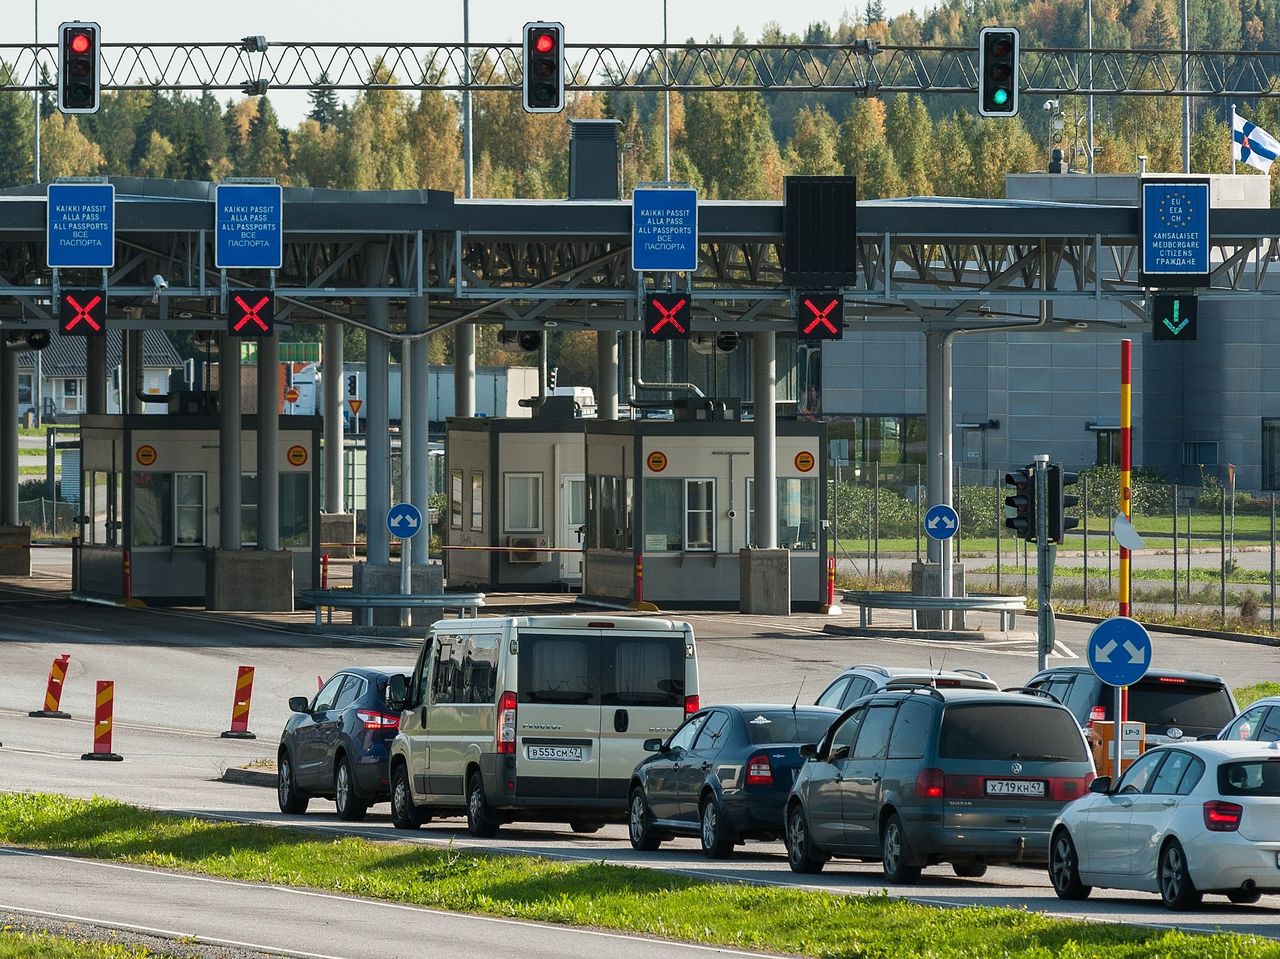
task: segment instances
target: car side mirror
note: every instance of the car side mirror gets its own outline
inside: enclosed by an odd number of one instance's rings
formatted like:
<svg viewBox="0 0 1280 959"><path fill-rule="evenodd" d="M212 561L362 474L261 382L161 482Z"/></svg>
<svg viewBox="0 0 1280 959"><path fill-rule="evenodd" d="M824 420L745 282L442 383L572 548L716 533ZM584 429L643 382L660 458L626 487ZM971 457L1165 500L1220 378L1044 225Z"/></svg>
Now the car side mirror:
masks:
<svg viewBox="0 0 1280 959"><path fill-rule="evenodd" d="M397 710L403 710L408 696L408 689L406 677L401 674L394 674L389 678L386 696L388 707Z"/></svg>
<svg viewBox="0 0 1280 959"><path fill-rule="evenodd" d="M664 744L662 739L658 738L651 738L644 741L643 746L644 751L653 753L664 752L663 748Z"/></svg>
<svg viewBox="0 0 1280 959"><path fill-rule="evenodd" d="M307 697L301 696L289 697L288 704L289 708L292 712L301 713L310 713L310 701Z"/></svg>
<svg viewBox="0 0 1280 959"><path fill-rule="evenodd" d="M1111 791L1112 779L1110 776L1100 776L1094 778L1090 783L1089 788L1089 792L1093 793L1106 794Z"/></svg>
<svg viewBox="0 0 1280 959"><path fill-rule="evenodd" d="M798 751L801 757L808 759L814 759L818 754L818 749L817 744L811 743L801 744Z"/></svg>

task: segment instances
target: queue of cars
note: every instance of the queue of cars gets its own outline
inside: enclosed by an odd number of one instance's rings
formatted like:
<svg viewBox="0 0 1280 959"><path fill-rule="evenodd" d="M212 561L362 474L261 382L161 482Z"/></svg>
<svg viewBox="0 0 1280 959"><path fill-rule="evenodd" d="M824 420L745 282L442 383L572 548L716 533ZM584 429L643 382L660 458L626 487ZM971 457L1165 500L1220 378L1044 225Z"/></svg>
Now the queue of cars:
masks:
<svg viewBox="0 0 1280 959"><path fill-rule="evenodd" d="M1003 691L979 670L891 669L873 664L850 667L833 680L813 704L700 705L694 635L686 622L640 617L536 616L441 621L432 628L412 668L348 669L335 674L311 700L296 696L279 749L279 806L286 813L304 812L311 797L333 798L342 819L360 819L372 803L390 799L394 826L414 830L434 816L465 815L470 833L486 838L513 821L568 822L575 832L594 832L607 822L625 820L633 847L650 852L677 835L697 837L707 857L724 858L746 839L783 840L792 870L815 873L834 857L879 862L889 883L914 883L925 868L946 862L959 877L980 878L990 864L1045 864L1058 896L1081 899L1093 885L1156 891L1172 909L1190 908L1209 892L1243 903L1280 888L1280 702L1255 703L1240 717L1225 683L1207 674L1154 672L1130 690L1129 718L1148 723L1150 748L1116 783L1096 775L1086 739L1092 723L1109 717L1109 690L1081 667L1046 669L1021 688Z"/></svg>

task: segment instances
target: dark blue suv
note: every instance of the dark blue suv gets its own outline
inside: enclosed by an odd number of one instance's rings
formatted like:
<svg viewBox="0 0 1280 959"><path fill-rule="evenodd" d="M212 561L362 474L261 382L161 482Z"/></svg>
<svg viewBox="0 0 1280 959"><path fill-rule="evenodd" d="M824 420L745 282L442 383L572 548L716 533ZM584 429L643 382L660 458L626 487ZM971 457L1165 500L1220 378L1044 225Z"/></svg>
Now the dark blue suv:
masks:
<svg viewBox="0 0 1280 959"><path fill-rule="evenodd" d="M278 755L278 803L282 813L304 813L312 796L334 799L340 819L351 821L362 819L370 804L389 799L388 769L390 746L399 728L399 713L387 706L387 688L391 675L407 676L411 669L352 667L336 672L311 701L302 696L289 698L289 707L293 711L282 733Z"/></svg>

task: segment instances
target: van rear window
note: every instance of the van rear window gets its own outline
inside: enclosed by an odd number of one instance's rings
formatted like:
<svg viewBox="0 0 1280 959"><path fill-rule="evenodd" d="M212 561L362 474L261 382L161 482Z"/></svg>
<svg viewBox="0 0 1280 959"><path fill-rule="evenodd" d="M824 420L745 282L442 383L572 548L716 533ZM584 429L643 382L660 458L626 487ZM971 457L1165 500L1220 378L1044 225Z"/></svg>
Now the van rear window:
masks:
<svg viewBox="0 0 1280 959"><path fill-rule="evenodd" d="M524 634L520 637L519 654L519 701L544 704L600 705L600 666L598 642L586 637Z"/></svg>
<svg viewBox="0 0 1280 959"><path fill-rule="evenodd" d="M683 638L654 638L626 635L605 638L602 643L601 652L603 663L603 705L640 707L645 706L683 708L685 695L685 642Z"/></svg>
<svg viewBox="0 0 1280 959"><path fill-rule="evenodd" d="M1078 724L1068 710L1031 704L1001 703L974 703L949 706L944 711L939 744L939 757L955 759L1045 761L1062 760L1085 761L1087 756Z"/></svg>
<svg viewBox="0 0 1280 959"><path fill-rule="evenodd" d="M1190 682L1170 682L1154 677L1140 681L1129 689L1129 715L1136 721L1143 721L1149 726L1179 726L1187 733L1217 732L1236 715L1227 691L1222 685Z"/></svg>

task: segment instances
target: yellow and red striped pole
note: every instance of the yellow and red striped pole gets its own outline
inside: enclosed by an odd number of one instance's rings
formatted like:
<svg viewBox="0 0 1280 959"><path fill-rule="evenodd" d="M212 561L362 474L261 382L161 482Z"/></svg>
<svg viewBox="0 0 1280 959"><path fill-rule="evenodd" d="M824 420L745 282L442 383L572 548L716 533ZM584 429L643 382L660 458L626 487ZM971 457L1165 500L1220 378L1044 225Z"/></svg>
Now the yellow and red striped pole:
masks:
<svg viewBox="0 0 1280 959"><path fill-rule="evenodd" d="M70 654L63 654L53 661L48 678L43 708L38 710L30 711L28 715L32 717L49 718L70 718L69 714L60 710L60 701L64 686L65 678L70 658Z"/></svg>
<svg viewBox="0 0 1280 959"><path fill-rule="evenodd" d="M248 720L251 703L254 674L254 666L240 666L238 670L232 711L231 728L221 734L221 738L256 739L255 735L248 730Z"/></svg>
<svg viewBox="0 0 1280 959"><path fill-rule="evenodd" d="M1132 399L1131 392L1131 364L1132 340L1124 338L1121 342L1120 371L1120 457L1119 510L1126 520L1132 520L1131 501L1132 438L1131 429ZM1130 617L1130 573L1131 557L1130 550L1121 545L1119 552L1119 616ZM1127 720L1127 688L1121 691L1121 709L1120 722Z"/></svg>
<svg viewBox="0 0 1280 959"><path fill-rule="evenodd" d="M93 752L82 754L81 760L123 761L123 757L112 750L114 682L98 680L96 686Z"/></svg>

